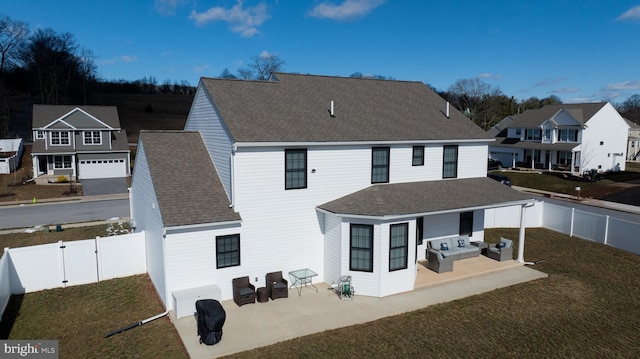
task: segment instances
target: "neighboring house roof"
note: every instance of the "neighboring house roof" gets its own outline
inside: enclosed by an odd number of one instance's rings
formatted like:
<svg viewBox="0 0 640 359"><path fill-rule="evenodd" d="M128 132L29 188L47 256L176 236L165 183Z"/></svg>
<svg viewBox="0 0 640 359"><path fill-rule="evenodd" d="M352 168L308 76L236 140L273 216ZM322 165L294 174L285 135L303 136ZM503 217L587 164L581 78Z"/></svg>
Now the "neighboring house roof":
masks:
<svg viewBox="0 0 640 359"><path fill-rule="evenodd" d="M533 202L532 197L515 190L492 179L486 178L471 178L467 179L458 179L389 184L377 184L324 204L317 207L323 210L338 214L349 215L380 216L378 217L393 216L414 215L438 212L454 211L463 208L488 208L494 206L502 206L511 202L520 203Z"/></svg>
<svg viewBox="0 0 640 359"><path fill-rule="evenodd" d="M240 215L230 208L228 199L201 136L199 132L191 131L140 131L140 142L143 146L164 226L168 227L240 220Z"/></svg>
<svg viewBox="0 0 640 359"><path fill-rule="evenodd" d="M451 106L449 111L450 117L446 116L447 102L422 82L413 82L276 73L276 81L257 81L205 78L201 79L201 84L210 96L235 142L342 142L365 141L394 141L492 139L469 119ZM334 118L330 114L332 100L334 105Z"/></svg>
<svg viewBox="0 0 640 359"><path fill-rule="evenodd" d="M630 130L640 130L640 125L639 125L632 121L626 118L623 118L627 124L630 128Z"/></svg>
<svg viewBox="0 0 640 359"><path fill-rule="evenodd" d="M601 102L597 103L565 104L546 105L542 108L538 109L530 109L525 111L521 114L506 127L513 128L534 128L538 127L545 121L550 119L561 110L565 110L580 124L584 124L608 103L605 102Z"/></svg>
<svg viewBox="0 0 640 359"><path fill-rule="evenodd" d="M487 134L490 136L495 137L502 133L503 131L507 129L510 124L516 119L518 115L516 114L517 115L513 115L507 116L502 120L495 125L489 130L488 129Z"/></svg>
<svg viewBox="0 0 640 359"><path fill-rule="evenodd" d="M43 128L65 130L71 129L78 130L111 130L112 136L108 138L111 142L111 148L108 150L99 150L99 152L118 152L129 151L126 131L120 128L120 124L117 107L113 106L85 106L63 105L36 105L33 105L33 112L32 129L45 129ZM47 148L45 141L33 141L32 154L41 154L45 153L54 154L67 154L82 153L82 150L76 149ZM85 152L96 152L92 149ZM59 122L64 120L64 124Z"/></svg>
<svg viewBox="0 0 640 359"><path fill-rule="evenodd" d="M106 127L99 122L101 122L113 129L120 129L120 124L117 107L113 106L87 106L65 105L33 105L33 117L32 128L36 129L45 127L61 117L70 114L69 121L73 125L75 115L69 113L76 109L80 109L99 121L85 121L78 117L74 121L81 126L77 129L91 129L96 128L105 129Z"/></svg>

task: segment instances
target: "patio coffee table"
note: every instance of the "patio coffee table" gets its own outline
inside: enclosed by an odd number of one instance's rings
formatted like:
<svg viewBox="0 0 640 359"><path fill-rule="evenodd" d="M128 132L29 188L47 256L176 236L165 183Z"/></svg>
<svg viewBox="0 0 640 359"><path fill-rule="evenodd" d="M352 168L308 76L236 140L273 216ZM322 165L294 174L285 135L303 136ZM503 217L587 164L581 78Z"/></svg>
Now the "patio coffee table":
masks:
<svg viewBox="0 0 640 359"><path fill-rule="evenodd" d="M314 288L317 293L319 291L312 282L313 277L317 276L317 273L309 269L305 268L305 269L294 270L289 272L289 277L293 278L292 283L289 288L291 288L297 285L298 294L301 295L301 290L303 286L307 287L310 285Z"/></svg>

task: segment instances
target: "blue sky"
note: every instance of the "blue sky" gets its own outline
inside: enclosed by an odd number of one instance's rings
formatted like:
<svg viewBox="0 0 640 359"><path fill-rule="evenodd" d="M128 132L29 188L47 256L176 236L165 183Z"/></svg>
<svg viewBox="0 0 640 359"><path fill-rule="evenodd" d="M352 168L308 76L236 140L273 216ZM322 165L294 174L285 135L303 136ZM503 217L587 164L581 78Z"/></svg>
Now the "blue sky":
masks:
<svg viewBox="0 0 640 359"><path fill-rule="evenodd" d="M254 56L273 54L286 61L283 71L335 76L348 76L355 72L388 76L395 79L426 82L439 90L445 90L459 79L479 78L518 99L556 95L566 102L623 101L633 94L640 94L640 1L582 0L481 1L471 0L426 1L392 0L19 0L3 0L0 4L0 13L29 24L31 29L48 28L73 34L78 44L94 52L100 78L134 80L152 76L159 82L185 80L195 86L201 76L216 77L226 68L234 73Z"/></svg>

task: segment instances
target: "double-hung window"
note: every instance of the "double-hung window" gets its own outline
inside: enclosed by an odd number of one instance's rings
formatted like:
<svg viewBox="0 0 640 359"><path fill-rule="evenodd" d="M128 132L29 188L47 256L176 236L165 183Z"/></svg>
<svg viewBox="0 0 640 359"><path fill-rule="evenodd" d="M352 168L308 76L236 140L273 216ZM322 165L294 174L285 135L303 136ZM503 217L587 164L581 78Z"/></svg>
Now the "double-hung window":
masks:
<svg viewBox="0 0 640 359"><path fill-rule="evenodd" d="M473 212L461 212L460 215L459 234L461 235L465 235L472 236L473 230Z"/></svg>
<svg viewBox="0 0 640 359"><path fill-rule="evenodd" d="M68 169L72 168L71 162L72 162L71 156L54 156L54 168L57 169Z"/></svg>
<svg viewBox="0 0 640 359"><path fill-rule="evenodd" d="M424 164L424 146L413 146L412 165L413 166L423 166Z"/></svg>
<svg viewBox="0 0 640 359"><path fill-rule="evenodd" d="M390 147L372 147L372 162L371 183L389 183Z"/></svg>
<svg viewBox="0 0 640 359"><path fill-rule="evenodd" d="M65 131L52 131L51 134L51 145L69 145L69 132Z"/></svg>
<svg viewBox="0 0 640 359"><path fill-rule="evenodd" d="M559 132L559 136L558 141L561 142L577 142L577 130L573 129L560 129Z"/></svg>
<svg viewBox="0 0 640 359"><path fill-rule="evenodd" d="M355 224L351 224L350 229L350 271L356 271L373 272L373 225Z"/></svg>
<svg viewBox="0 0 640 359"><path fill-rule="evenodd" d="M97 145L101 144L101 132L99 131L84 131L84 135L83 136L85 145L97 144Z"/></svg>
<svg viewBox="0 0 640 359"><path fill-rule="evenodd" d="M443 179L446 178L457 178L458 156L458 145L450 145L448 146L443 146L443 171L442 175Z"/></svg>
<svg viewBox="0 0 640 359"><path fill-rule="evenodd" d="M36 139L44 139L44 131L40 130L37 130L36 133Z"/></svg>
<svg viewBox="0 0 640 359"><path fill-rule="evenodd" d="M541 139L541 129L537 128L533 129L525 129L525 140L532 141L540 141Z"/></svg>
<svg viewBox="0 0 640 359"><path fill-rule="evenodd" d="M240 234L233 234L231 235L216 236L216 267L217 269L235 266L240 266Z"/></svg>
<svg viewBox="0 0 640 359"><path fill-rule="evenodd" d="M403 223L399 224L392 224L390 227L389 259L389 271L393 271L397 270L406 269L408 264L408 223Z"/></svg>
<svg viewBox="0 0 640 359"><path fill-rule="evenodd" d="M287 149L285 152L285 189L299 189L307 187L307 149Z"/></svg>

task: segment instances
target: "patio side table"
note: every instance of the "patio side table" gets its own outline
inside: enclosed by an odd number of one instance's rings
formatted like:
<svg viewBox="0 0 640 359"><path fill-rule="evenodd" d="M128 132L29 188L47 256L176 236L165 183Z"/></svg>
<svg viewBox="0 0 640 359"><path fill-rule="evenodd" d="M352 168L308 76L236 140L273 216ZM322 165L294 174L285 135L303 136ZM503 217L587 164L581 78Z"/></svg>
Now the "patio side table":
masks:
<svg viewBox="0 0 640 359"><path fill-rule="evenodd" d="M268 301L268 297L267 288L265 287L260 287L259 289L258 287L256 291L257 295L257 301L261 303L267 302Z"/></svg>
<svg viewBox="0 0 640 359"><path fill-rule="evenodd" d="M293 279L291 284L289 288L291 288L297 285L298 294L301 295L302 286L306 287L310 286L314 288L317 293L319 291L312 282L313 277L317 276L317 273L307 268L303 269L296 270L289 272L289 276Z"/></svg>

